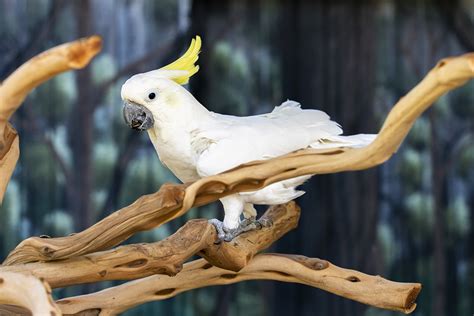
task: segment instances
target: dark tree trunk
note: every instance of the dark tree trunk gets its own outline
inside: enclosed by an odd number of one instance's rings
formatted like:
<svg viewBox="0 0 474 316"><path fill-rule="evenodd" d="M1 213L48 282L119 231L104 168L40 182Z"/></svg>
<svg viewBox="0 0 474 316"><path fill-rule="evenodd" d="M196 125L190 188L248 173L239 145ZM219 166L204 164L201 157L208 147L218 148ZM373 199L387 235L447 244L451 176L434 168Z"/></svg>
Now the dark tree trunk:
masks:
<svg viewBox="0 0 474 316"><path fill-rule="evenodd" d="M200 68L199 75L199 80L192 81L190 87L193 94L200 102L209 106L208 97L208 81L210 80L209 73L209 68L210 48L216 39L223 35L222 33L228 30L227 26L222 27L222 21L226 21L229 16L229 1L210 0L206 1L193 1L193 4L191 12L191 19L192 23L190 29L191 36L197 34L204 38L202 49L205 53L199 55L199 64Z"/></svg>
<svg viewBox="0 0 474 316"><path fill-rule="evenodd" d="M447 265L446 254L446 244L445 239L447 234L446 223L447 218L445 212L447 206L446 177L446 167L443 161L442 153L440 149L440 140L437 134L436 115L433 111L430 113L431 137L431 157L432 179L432 188L434 213L433 246L433 262L434 272L433 281L434 287L433 292L434 296L432 302L432 315L437 316L441 316L446 315L446 269Z"/></svg>
<svg viewBox="0 0 474 316"><path fill-rule="evenodd" d="M92 161L91 157L93 140L93 90L91 79L90 67L87 67L77 72L76 76L77 96L77 101L70 114L68 132L68 139L71 150L73 163L73 169L71 183L66 184L73 187L72 193L68 197L68 208L74 213L74 219L78 229L82 229L93 223L91 206L92 174ZM89 0L73 2L73 7L77 30L77 36L82 37L91 35L90 24L91 18L91 8Z"/></svg>
<svg viewBox="0 0 474 316"><path fill-rule="evenodd" d="M375 88L375 7L371 1L336 3L326 1L283 1L281 16L281 31L278 35L278 49L281 53L284 97L300 101L305 108L317 108L325 111L343 126L346 134L376 132L376 126L372 108ZM303 210L299 228L279 242L277 248L279 252L301 253L305 255L327 258L342 266L357 268L370 273L375 269L376 226L378 219L378 199L377 170L370 170L365 172L317 176L306 185L307 194L300 200ZM286 297L276 301L274 311L279 314L313 315L315 310L324 315L363 315L364 306L323 293L292 284L277 284L276 297Z"/></svg>
<svg viewBox="0 0 474 316"><path fill-rule="evenodd" d="M300 101L305 108L317 108L325 111L345 127L345 134L376 132L376 127L372 109L375 83L375 46L374 21L375 9L371 2L335 4L321 1L282 1L280 28L273 31L274 50L281 60L282 97ZM378 213L377 196L378 190L376 169L365 172L315 177L306 187L307 194L300 200L303 210L300 227L283 238L276 247L279 252L294 253L327 258L338 264L363 270L367 272L375 272L375 236ZM314 315L315 309L323 315L361 315L366 307L317 290L294 284L274 283L275 290L265 288L268 315ZM209 94L207 70L210 44L220 37L229 28L235 9L227 2L193 2L191 34L201 34L205 40L203 50L208 54L202 54L199 63L201 67L198 80L191 83L193 94L203 103L211 107L207 100ZM268 2L250 3L241 4L246 7L243 11L272 4ZM258 19L258 13L241 15Z"/></svg>
<svg viewBox="0 0 474 316"><path fill-rule="evenodd" d="M139 134L134 131L130 131L127 136L125 144L123 144L122 148L118 157L118 160L115 165L112 172L112 178L108 189L107 196L99 216L100 219L104 218L119 207L119 203L118 203L122 187L125 180L126 173L126 169L133 157L136 153L139 146Z"/></svg>

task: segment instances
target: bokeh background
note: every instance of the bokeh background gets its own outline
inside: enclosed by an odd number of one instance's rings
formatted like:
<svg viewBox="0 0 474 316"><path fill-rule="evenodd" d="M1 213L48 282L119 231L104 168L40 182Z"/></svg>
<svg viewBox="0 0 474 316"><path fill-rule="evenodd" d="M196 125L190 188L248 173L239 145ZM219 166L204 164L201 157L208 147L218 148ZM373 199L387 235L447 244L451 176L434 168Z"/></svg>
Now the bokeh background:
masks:
<svg viewBox="0 0 474 316"><path fill-rule="evenodd" d="M0 78L4 78L33 55L58 44L92 34L100 34L104 40L104 50L87 69L62 75L35 89L15 115L13 122L21 136L21 156L0 211L0 260L24 238L33 235L63 236L86 227L142 195L156 191L164 182L177 181L160 163L147 136L131 130L122 122L119 88L133 74L157 68L173 60L184 51L193 35L199 34L203 39L199 73L191 79L189 89L211 111L237 115L265 113L288 98L300 101L304 107L323 109L343 126L347 134L377 132L392 105L419 81L441 57L474 51L474 0L395 1L315 1L263 0L258 1L118 0L47 1L0 0ZM415 315L472 315L474 311L474 136L474 85L470 83L439 100L416 124L397 154L383 166L362 172L317 176L303 186L308 193L298 200L303 210L299 228L275 244L271 250L327 259L340 266L352 268L400 281L420 281L424 286ZM130 310L126 315L359 315L370 316L395 314L364 306L303 285L262 281L195 290L166 301L151 303ZM223 217L219 202L193 211L161 228L134 236L129 242L152 242L166 237L191 217ZM55 291L56 297L91 292L115 283L100 284Z"/></svg>

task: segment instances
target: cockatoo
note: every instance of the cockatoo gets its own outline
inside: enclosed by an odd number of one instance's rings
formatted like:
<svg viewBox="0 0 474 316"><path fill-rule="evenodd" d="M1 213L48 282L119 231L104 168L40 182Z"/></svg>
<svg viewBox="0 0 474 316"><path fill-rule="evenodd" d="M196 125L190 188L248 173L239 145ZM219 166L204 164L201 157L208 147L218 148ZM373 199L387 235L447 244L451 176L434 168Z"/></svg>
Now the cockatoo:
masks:
<svg viewBox="0 0 474 316"><path fill-rule="evenodd" d="M375 135L362 134L350 136L341 136L342 128L324 112L312 109L302 109L299 103L292 101L286 101L267 114L243 117L214 113L208 110L193 97L183 86L200 69L196 64L201 46L201 38L197 35L183 56L172 63L160 69L134 75L124 83L121 89L121 96L124 102L123 113L126 123L132 128L142 131L146 130L162 164L171 170L180 181L189 182L220 173L247 162L272 158L305 148L359 147L367 145L373 140ZM272 184L255 192L238 193L221 198L225 214L223 222L210 220L216 227L220 240L229 241L242 232L267 224L256 221L255 204L272 205L285 203L300 196L305 192L295 189L312 176L308 175L286 180Z"/></svg>

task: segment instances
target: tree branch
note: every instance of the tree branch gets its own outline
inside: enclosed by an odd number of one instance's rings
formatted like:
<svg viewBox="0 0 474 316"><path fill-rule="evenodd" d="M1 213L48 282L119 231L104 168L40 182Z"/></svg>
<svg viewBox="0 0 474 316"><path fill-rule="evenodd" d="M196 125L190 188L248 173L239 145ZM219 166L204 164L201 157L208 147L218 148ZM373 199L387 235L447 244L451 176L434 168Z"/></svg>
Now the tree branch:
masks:
<svg viewBox="0 0 474 316"><path fill-rule="evenodd" d="M18 315L19 312L25 310L17 308L18 306L28 310L33 315L61 315L60 310L54 302L51 296L51 289L47 283L32 276L19 273L7 272L2 271L0 274L0 315L7 315L7 312ZM6 306L1 304L8 304Z"/></svg>
<svg viewBox="0 0 474 316"><path fill-rule="evenodd" d="M407 313L411 313L416 307L415 301L421 289L421 285L417 283L400 283L387 280L379 276L372 276L356 271L338 267L324 260L296 255L266 254L258 254L240 272L234 272L214 267L202 259L185 264L183 270L174 277L159 275L149 277L114 287L92 294L62 299L57 302L63 313L75 315L94 311L96 315L115 315L133 307L148 302L167 299L183 292L209 286L230 284L250 280L274 280L304 284L324 290L362 303L381 308Z"/></svg>
<svg viewBox="0 0 474 316"><path fill-rule="evenodd" d="M182 268L183 263L193 255L198 254L214 265L228 270L239 271L259 252L265 249L289 231L296 228L299 219L300 209L294 201L286 204L272 207L263 215L264 219L272 222L271 227L267 227L242 234L229 243L222 243L216 244L217 238L215 227L206 220L201 219L189 221L174 234L162 241L149 244L138 244L122 246L115 249L60 261L31 263L23 265L4 266L0 267L0 272L18 272L31 274L48 282L53 288L109 280L127 280L146 277L155 274L176 275ZM66 276L56 271L68 271Z"/></svg>
<svg viewBox="0 0 474 316"><path fill-rule="evenodd" d="M441 60L416 87L398 102L390 112L380 132L374 142L363 148L343 148L327 150L306 149L272 159L247 163L221 174L204 178L190 184L178 185L165 185L156 193L140 197L133 204L122 209L89 228L73 236L49 239L43 239L35 237L25 240L9 255L4 264L8 265L42 260L43 261L63 259L109 248L116 245L137 232L154 228L186 213L191 207L207 204L220 198L237 192L254 191L276 182L304 175L333 173L366 169L380 164L387 160L398 148L416 120L438 97L460 86L474 76L474 53L460 56Z"/></svg>
<svg viewBox="0 0 474 316"><path fill-rule="evenodd" d="M119 312L145 302L169 298L184 291L205 286L227 284L253 279L267 279L306 284L370 305L408 313L414 310L416 298L422 286L416 283L397 283L351 270L339 268L323 260L289 255L255 255L296 225L291 218L290 203L273 215L275 222L274 227L242 235L232 242L215 245L215 232L206 221L191 221L167 240L147 245L132 245L98 253L89 253L113 247L137 232L159 226L187 212L191 207L209 203L227 195L245 191L253 191L282 180L306 175L366 169L383 163L395 152L418 117L439 97L449 91L462 85L474 76L474 53L461 56L443 59L417 86L398 102L389 114L377 138L368 146L356 149L342 148L327 150L303 150L265 161L255 161L237 167L222 174L201 179L193 183L178 185L165 185L156 193L141 197L133 204L118 211L91 227L73 236L52 239L30 238L22 242L8 257L5 263L11 265L36 261L66 260L54 262L38 263L0 268L2 275L11 271L29 272L45 277L56 286L61 286L103 280L126 279L158 273L173 275L180 271L183 262L196 252L211 263L201 260L185 264L181 272L174 276L153 276L89 295L66 299L59 302L63 311L68 314L93 312L105 315ZM25 95L3 100L9 107L0 108L0 117L6 122L14 110L13 101L21 103ZM68 269L68 278L58 278L57 269ZM40 83L34 77L26 89ZM272 213L279 208L271 208ZM18 85L25 84L19 80Z"/></svg>
<svg viewBox="0 0 474 316"><path fill-rule="evenodd" d="M81 297L65 299L58 302L64 314L97 315L109 315L119 313L134 306L153 300L166 299L184 291L206 286L227 284L254 279L262 279L301 283L316 287L369 305L408 313L414 310L416 298L422 286L416 283L398 283L354 271L339 268L323 260L315 259L292 255L255 255L297 226L300 210L293 201L283 205L271 207L264 215L264 219L273 222L271 227L244 233L229 243L216 244L216 231L207 220L191 220L173 235L162 241L151 244L128 245L112 250L69 259L61 261L43 262L0 267L0 273L27 273L43 279L54 287L62 287L78 284L110 280L125 280L145 277L156 274L166 274L174 277L170 279L158 276L143 279L97 293ZM185 264L182 270L182 263L196 253L207 259ZM56 271L68 271L67 276Z"/></svg>
<svg viewBox="0 0 474 316"><path fill-rule="evenodd" d="M161 188L159 192L141 197L132 204L110 215L104 219L85 230L70 236L46 239L37 237L28 238L19 244L9 255L3 265L8 265L38 261L47 261L68 258L78 256L97 251L108 249L127 239L138 231L142 231L154 228L160 224L169 221L169 217L177 210L184 196L185 185L164 184Z"/></svg>
<svg viewBox="0 0 474 316"><path fill-rule="evenodd" d="M19 156L19 142L17 133L8 121L13 114L23 101L30 91L45 81L62 72L69 70L82 68L87 65L90 61L101 49L101 39L97 35L87 38L61 45L51 49L31 59L20 67L7 78L0 87L0 201L3 201L3 196Z"/></svg>
<svg viewBox="0 0 474 316"><path fill-rule="evenodd" d="M23 101L30 91L45 81L60 73L73 69L77 69L85 67L90 61L101 49L101 39L97 36L90 36L92 37L82 39L55 47L33 58L24 64L8 77L0 88L0 131L16 110Z"/></svg>

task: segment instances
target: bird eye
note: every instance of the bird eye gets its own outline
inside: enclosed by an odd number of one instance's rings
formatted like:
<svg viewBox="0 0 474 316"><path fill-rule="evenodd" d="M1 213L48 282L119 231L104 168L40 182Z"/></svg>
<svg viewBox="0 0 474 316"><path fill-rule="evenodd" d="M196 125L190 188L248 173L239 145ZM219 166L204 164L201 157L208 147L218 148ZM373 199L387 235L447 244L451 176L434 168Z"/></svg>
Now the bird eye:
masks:
<svg viewBox="0 0 474 316"><path fill-rule="evenodd" d="M156 97L156 94L152 92L152 93L149 94L148 97L151 101L152 100Z"/></svg>

